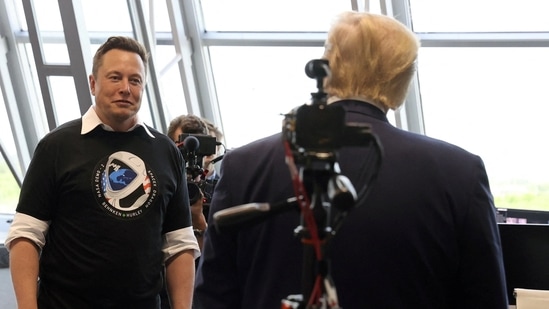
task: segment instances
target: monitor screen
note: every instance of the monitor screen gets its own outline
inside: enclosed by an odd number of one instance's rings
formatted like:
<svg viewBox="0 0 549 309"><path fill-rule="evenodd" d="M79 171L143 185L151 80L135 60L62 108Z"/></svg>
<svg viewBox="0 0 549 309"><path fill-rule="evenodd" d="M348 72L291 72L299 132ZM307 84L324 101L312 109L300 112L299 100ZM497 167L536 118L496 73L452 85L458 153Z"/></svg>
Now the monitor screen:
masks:
<svg viewBox="0 0 549 309"><path fill-rule="evenodd" d="M543 290L549 290L549 225L543 224L513 224L499 223L499 228L501 239L509 302L511 305L515 305L516 301L512 291L516 288L536 289Z"/></svg>

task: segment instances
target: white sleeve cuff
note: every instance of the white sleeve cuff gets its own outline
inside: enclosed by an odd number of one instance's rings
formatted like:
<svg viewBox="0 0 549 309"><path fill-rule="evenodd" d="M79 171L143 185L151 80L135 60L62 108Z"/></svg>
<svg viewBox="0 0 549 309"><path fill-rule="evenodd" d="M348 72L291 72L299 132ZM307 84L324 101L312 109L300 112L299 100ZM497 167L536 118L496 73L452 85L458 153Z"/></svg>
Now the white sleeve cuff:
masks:
<svg viewBox="0 0 549 309"><path fill-rule="evenodd" d="M50 222L48 221L43 221L22 213L15 213L14 217L12 222L6 239L4 245L9 250L12 241L18 238L26 238L32 241L40 248L44 247L45 242L45 238Z"/></svg>
<svg viewBox="0 0 549 309"><path fill-rule="evenodd" d="M196 237L195 237L192 226L185 228L169 232L164 235L163 254L164 252L164 262L176 254L182 251L187 250L194 250L193 255L196 260L201 254Z"/></svg>

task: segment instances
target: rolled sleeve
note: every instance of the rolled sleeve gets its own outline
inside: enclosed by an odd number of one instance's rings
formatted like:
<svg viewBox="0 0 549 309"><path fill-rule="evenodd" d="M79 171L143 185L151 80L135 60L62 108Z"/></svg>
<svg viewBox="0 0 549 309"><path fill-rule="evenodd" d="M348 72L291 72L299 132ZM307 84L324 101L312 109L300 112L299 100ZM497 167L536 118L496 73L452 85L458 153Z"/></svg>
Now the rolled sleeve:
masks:
<svg viewBox="0 0 549 309"><path fill-rule="evenodd" d="M164 262L178 253L182 251L189 250L193 250L193 255L196 260L201 254L198 243L193 231L192 227L185 227L187 228L180 229L166 233L164 236L163 250L164 256Z"/></svg>
<svg viewBox="0 0 549 309"><path fill-rule="evenodd" d="M43 221L22 213L17 212L14 216L13 221L8 232L8 234L4 244L7 249L10 250L10 247L13 240L20 238L25 238L30 240L34 242L39 248L43 248L45 244L46 233L47 233L49 226L49 221Z"/></svg>

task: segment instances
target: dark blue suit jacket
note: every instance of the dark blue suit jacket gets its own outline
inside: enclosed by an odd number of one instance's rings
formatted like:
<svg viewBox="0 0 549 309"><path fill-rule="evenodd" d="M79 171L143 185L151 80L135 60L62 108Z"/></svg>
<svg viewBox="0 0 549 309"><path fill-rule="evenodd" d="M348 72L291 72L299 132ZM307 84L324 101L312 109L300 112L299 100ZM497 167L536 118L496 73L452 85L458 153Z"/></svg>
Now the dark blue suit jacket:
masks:
<svg viewBox="0 0 549 309"><path fill-rule="evenodd" d="M343 101L333 104L342 104L347 112L347 121L369 123L383 145L384 155L377 179L368 195L351 210L331 243L327 254L331 261L331 271L342 309L363 308L507 308L504 272L494 206L485 169L481 158L451 144L398 129L391 125L382 111L372 105L357 101ZM211 225L207 232L196 281L195 300L205 309L232 308L262 309L281 308L281 300L292 294L302 294L302 271L304 263L303 246L293 230L300 224L300 211L289 211L253 226L243 226L237 231L217 231L213 226L212 213L229 207L254 202L279 202L295 195L284 154L281 134L277 134L236 149L226 154L221 171L221 177L214 194L209 221ZM357 191L361 191L368 173L365 169L366 148L352 147L341 149L339 159L342 174L349 177Z"/></svg>

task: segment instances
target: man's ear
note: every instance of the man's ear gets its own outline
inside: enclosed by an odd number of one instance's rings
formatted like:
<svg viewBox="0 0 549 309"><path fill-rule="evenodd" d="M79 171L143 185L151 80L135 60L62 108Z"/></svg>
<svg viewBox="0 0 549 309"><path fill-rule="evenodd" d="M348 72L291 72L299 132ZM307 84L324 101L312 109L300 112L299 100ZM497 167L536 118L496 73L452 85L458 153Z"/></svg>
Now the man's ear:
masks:
<svg viewBox="0 0 549 309"><path fill-rule="evenodd" d="M91 75L90 73L89 78L89 82L91 94L95 96L95 79L92 73Z"/></svg>

